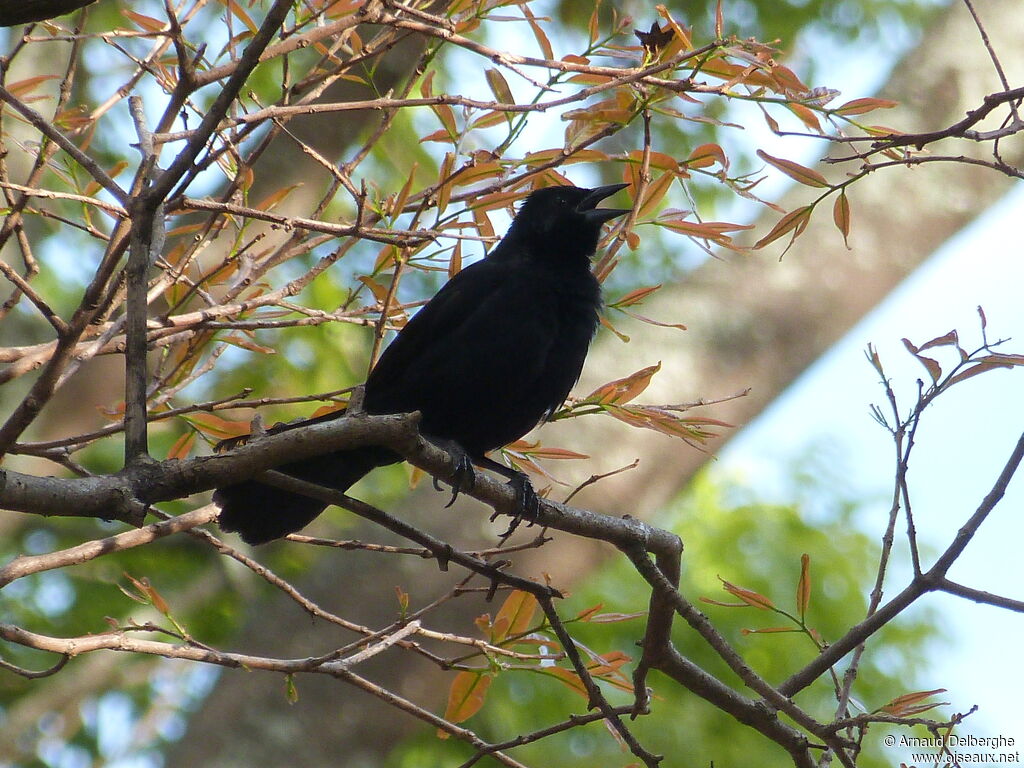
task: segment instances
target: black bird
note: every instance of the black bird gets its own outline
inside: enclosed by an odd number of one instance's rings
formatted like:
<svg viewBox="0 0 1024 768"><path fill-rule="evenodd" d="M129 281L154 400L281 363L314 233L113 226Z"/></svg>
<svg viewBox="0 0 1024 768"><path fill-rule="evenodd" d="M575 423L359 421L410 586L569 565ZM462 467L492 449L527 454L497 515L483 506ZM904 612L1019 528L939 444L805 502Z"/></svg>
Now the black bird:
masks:
<svg viewBox="0 0 1024 768"><path fill-rule="evenodd" d="M579 376L599 319L601 289L589 266L604 223L629 211L595 208L598 203L628 185L616 184L590 189L563 186L535 189L521 206L504 238L484 259L463 269L411 318L381 356L366 381L364 407L370 415L421 411L420 433L445 448L468 470L468 486L472 481L471 463L509 477L524 511L536 506L536 496L527 476L488 458L485 453L517 440L561 406ZM325 503L252 481L219 488L212 497L221 508L219 523L222 530L238 532L249 544L263 543L303 528L325 509ZM401 456L385 448L366 447L335 452L281 466L283 472L342 492L376 467L401 461ZM272 433L308 424L310 420L274 426ZM341 411L319 419L341 417Z"/></svg>

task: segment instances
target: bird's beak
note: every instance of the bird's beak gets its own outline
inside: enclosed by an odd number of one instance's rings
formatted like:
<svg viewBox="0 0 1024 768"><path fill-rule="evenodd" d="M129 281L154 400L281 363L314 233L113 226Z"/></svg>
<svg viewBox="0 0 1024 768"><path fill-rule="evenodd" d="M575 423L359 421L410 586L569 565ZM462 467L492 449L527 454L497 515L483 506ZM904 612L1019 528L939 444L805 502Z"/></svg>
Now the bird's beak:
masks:
<svg viewBox="0 0 1024 768"><path fill-rule="evenodd" d="M590 221L602 223L630 212L630 209L597 209L596 207L599 202L612 195L618 191L630 185L623 183L603 186L595 188L578 204L577 211L581 212Z"/></svg>

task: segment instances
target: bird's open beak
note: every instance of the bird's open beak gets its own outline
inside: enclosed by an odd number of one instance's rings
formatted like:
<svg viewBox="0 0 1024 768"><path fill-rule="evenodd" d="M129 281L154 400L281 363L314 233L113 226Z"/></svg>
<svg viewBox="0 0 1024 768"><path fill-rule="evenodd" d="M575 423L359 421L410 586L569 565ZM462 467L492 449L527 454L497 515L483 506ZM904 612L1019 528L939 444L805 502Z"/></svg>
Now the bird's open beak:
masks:
<svg viewBox="0 0 1024 768"><path fill-rule="evenodd" d="M595 188L578 204L577 211L582 212L588 220L602 223L630 212L630 209L597 209L596 207L599 202L612 195L618 191L630 185L623 183L603 186Z"/></svg>

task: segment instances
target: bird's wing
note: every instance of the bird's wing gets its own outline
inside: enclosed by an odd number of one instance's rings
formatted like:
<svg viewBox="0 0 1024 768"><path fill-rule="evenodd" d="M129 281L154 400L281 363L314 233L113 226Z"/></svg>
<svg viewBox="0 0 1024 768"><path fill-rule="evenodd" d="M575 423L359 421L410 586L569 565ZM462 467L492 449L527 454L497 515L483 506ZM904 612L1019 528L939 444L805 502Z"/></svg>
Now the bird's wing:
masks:
<svg viewBox="0 0 1024 768"><path fill-rule="evenodd" d="M450 280L407 324L385 351L368 378L366 408L373 412L398 412L418 410L444 411L446 402L460 401L467 410L487 403L499 403L514 395L518 388L532 386L543 370L554 345L553 303L538 295L537 280L527 265L511 261L484 260L467 267Z"/></svg>

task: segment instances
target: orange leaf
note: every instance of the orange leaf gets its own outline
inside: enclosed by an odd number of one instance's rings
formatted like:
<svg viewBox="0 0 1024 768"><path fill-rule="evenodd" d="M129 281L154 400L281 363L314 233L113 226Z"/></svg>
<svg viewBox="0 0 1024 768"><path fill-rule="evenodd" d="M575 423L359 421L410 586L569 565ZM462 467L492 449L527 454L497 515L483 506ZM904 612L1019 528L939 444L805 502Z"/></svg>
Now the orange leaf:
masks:
<svg viewBox="0 0 1024 768"><path fill-rule="evenodd" d="M689 36L683 27L677 22L673 18L664 4L658 4L655 7L658 12L671 26L675 34L675 40L681 47L681 49L689 49L693 47Z"/></svg>
<svg viewBox="0 0 1024 768"><path fill-rule="evenodd" d="M801 234L806 227L813 209L812 205L807 205L795 209L784 215L770 232L755 243L754 249L760 249L783 236L790 231L794 232L794 239Z"/></svg>
<svg viewBox="0 0 1024 768"><path fill-rule="evenodd" d="M500 111L488 111L479 117L474 119L469 125L467 130L492 127L504 123L508 118L508 113Z"/></svg>
<svg viewBox="0 0 1024 768"><path fill-rule="evenodd" d="M126 8L120 10L122 15L135 22L138 26L147 31L152 32L157 32L163 30L166 26L166 22L136 12Z"/></svg>
<svg viewBox="0 0 1024 768"><path fill-rule="evenodd" d="M487 691L493 679L491 676L479 672L463 671L456 675L450 688L448 701L444 717L450 722L455 723L463 722L480 710L484 703ZM440 728L437 733L439 738L446 739L449 734Z"/></svg>
<svg viewBox="0 0 1024 768"><path fill-rule="evenodd" d="M594 676L606 676L613 672L615 672L623 665L627 663L631 660L629 656L620 651L614 651L599 657L600 663L588 666L588 671Z"/></svg>
<svg viewBox="0 0 1024 768"><path fill-rule="evenodd" d="M450 106L446 104L438 104L431 107L449 135L453 137L457 137L458 133L454 112Z"/></svg>
<svg viewBox="0 0 1024 768"><path fill-rule="evenodd" d="M300 183L286 186L277 190L266 197L254 207L260 210L270 211L283 200L292 192L302 184Z"/></svg>
<svg viewBox="0 0 1024 768"><path fill-rule="evenodd" d="M757 155L770 164L791 178L808 186L826 188L830 186L826 179L818 172L793 161L774 157L761 150L757 150Z"/></svg>
<svg viewBox="0 0 1024 768"><path fill-rule="evenodd" d="M763 610L767 610L774 609L774 604L769 598L755 591L735 585L719 577L724 589L731 594L737 597L748 605Z"/></svg>
<svg viewBox="0 0 1024 768"><path fill-rule="evenodd" d="M9 84L7 87L10 92L16 96L21 97L31 92L39 85L47 80L53 79L57 79L58 75L41 75L31 77Z"/></svg>
<svg viewBox="0 0 1024 768"><path fill-rule="evenodd" d="M463 186L487 180L499 175L503 172L502 166L497 162L492 161L490 162L480 162L473 165L465 167L463 171L456 176L454 182L456 186Z"/></svg>
<svg viewBox="0 0 1024 768"><path fill-rule="evenodd" d="M630 337L616 329L609 320L605 316L601 316L599 321L601 325L609 330L617 336L622 341L627 344L630 340Z"/></svg>
<svg viewBox="0 0 1024 768"><path fill-rule="evenodd" d="M319 407L311 414L310 418L313 419L332 413L344 411L347 407L347 403L330 403Z"/></svg>
<svg viewBox="0 0 1024 768"><path fill-rule="evenodd" d="M540 446L536 443L531 444L521 440L506 446L505 450L509 450L522 455L551 459L582 459L591 458L587 455L562 448Z"/></svg>
<svg viewBox="0 0 1024 768"><path fill-rule="evenodd" d="M227 438L248 435L251 427L247 422L226 420L211 413L192 413L181 417L202 433L217 438Z"/></svg>
<svg viewBox="0 0 1024 768"><path fill-rule="evenodd" d="M258 28L254 21L236 0L221 0L222 4L235 16L254 34L258 33Z"/></svg>
<svg viewBox="0 0 1024 768"><path fill-rule="evenodd" d="M644 192L644 198L637 212L637 216L641 218L649 214L661 202L675 178L674 173L664 172L656 181L646 188Z"/></svg>
<svg viewBox="0 0 1024 768"><path fill-rule="evenodd" d="M712 143L707 143L696 147L690 154L686 162L687 166L699 168L707 167L714 164L715 160L719 163L723 170L727 170L729 166L728 159L720 145Z"/></svg>
<svg viewBox="0 0 1024 768"><path fill-rule="evenodd" d="M492 643L498 643L510 636L521 634L527 631L531 625L538 606L538 602L535 596L527 592L519 590L513 590L509 595L500 608L494 620L491 639Z"/></svg>
<svg viewBox="0 0 1024 768"><path fill-rule="evenodd" d="M833 215L834 223L843 236L845 245L849 249L848 237L850 230L850 208L848 199L844 190L837 198L834 204L833 211Z"/></svg>
<svg viewBox="0 0 1024 768"><path fill-rule="evenodd" d="M629 292L615 302L609 303L609 307L620 307L631 306L642 301L662 287L662 283L656 285L639 288Z"/></svg>
<svg viewBox="0 0 1024 768"><path fill-rule="evenodd" d="M584 684L576 672L560 667L550 667L542 668L542 672L547 675L552 676L564 683L569 689L588 699L589 695Z"/></svg>
<svg viewBox="0 0 1024 768"><path fill-rule="evenodd" d="M715 242L721 245L728 245L732 239L724 233L751 229L754 225L740 225L727 222L693 222L680 218L656 221L658 225L663 226L685 235Z"/></svg>
<svg viewBox="0 0 1024 768"><path fill-rule="evenodd" d="M844 115L856 115L866 113L878 109L888 109L898 106L898 102L886 99L872 98L859 98L851 101L847 102L834 110L836 113Z"/></svg>
<svg viewBox="0 0 1024 768"><path fill-rule="evenodd" d="M197 434L195 430L190 430L178 438L172 446L167 455L167 459L182 459L188 456L194 444Z"/></svg>
<svg viewBox="0 0 1024 768"><path fill-rule="evenodd" d="M802 95L808 93L811 89L789 68L780 64L775 64L771 70L771 77L780 87L783 90Z"/></svg>
<svg viewBox="0 0 1024 768"><path fill-rule="evenodd" d="M937 694L944 693L947 689L940 688L931 690L915 692L902 695L893 699L880 709L880 711L899 716L904 715L909 711L907 710L925 699ZM929 709L940 704L938 702L927 706ZM925 711L916 708L915 711Z"/></svg>
<svg viewBox="0 0 1024 768"><path fill-rule="evenodd" d="M624 378L608 382L592 392L584 400L602 404L621 404L629 402L639 395L647 388L653 375L659 371L661 366L660 362L656 365L646 367Z"/></svg>
<svg viewBox="0 0 1024 768"><path fill-rule="evenodd" d="M356 278L361 282L368 287L378 302L382 303L387 299L388 289L383 285L368 275L363 275ZM384 250L390 253L393 246L387 246Z"/></svg>
<svg viewBox="0 0 1024 768"><path fill-rule="evenodd" d="M458 240L453 250L452 256L449 261L447 272L449 279L462 270L462 241Z"/></svg>
<svg viewBox="0 0 1024 768"><path fill-rule="evenodd" d="M821 132L821 125L815 112L804 105L795 103L789 103L785 106L792 112L809 128L817 132Z"/></svg>
<svg viewBox="0 0 1024 768"><path fill-rule="evenodd" d="M455 140L451 134L445 129L440 129L425 136L420 139L420 143L431 141L433 142L448 143L454 143Z"/></svg>
<svg viewBox="0 0 1024 768"><path fill-rule="evenodd" d="M536 40L545 58L549 59L554 59L553 51L547 36L544 32L534 15L527 5L524 4L519 7L527 20L532 30Z"/></svg>

